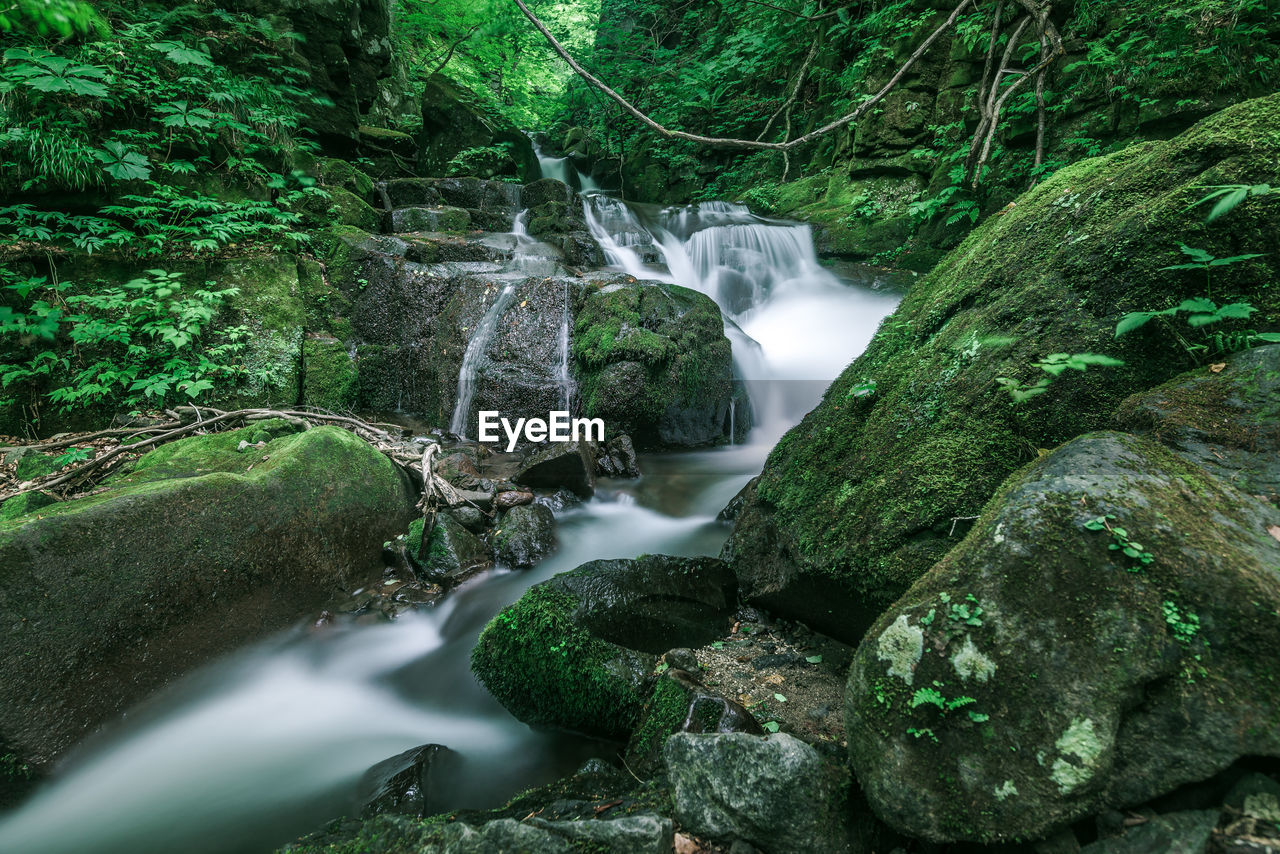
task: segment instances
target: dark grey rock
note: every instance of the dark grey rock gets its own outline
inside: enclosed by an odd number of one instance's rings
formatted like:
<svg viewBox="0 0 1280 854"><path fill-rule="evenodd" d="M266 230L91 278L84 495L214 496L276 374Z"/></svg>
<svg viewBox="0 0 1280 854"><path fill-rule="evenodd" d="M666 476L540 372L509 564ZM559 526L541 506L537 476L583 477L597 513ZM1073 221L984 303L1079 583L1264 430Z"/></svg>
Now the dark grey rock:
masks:
<svg viewBox="0 0 1280 854"><path fill-rule="evenodd" d="M767 851L839 852L846 849L847 839L842 817L844 809L837 779L813 748L788 734L758 736L741 733L704 735L678 733L665 742L664 755L672 788L675 815L682 826L698 834L722 840L742 839Z"/></svg>
<svg viewBox="0 0 1280 854"><path fill-rule="evenodd" d="M508 509L497 522L497 529L493 537L497 561L501 564L514 568L529 568L554 551L557 544L554 516L548 508L539 504L525 504Z"/></svg>
<svg viewBox="0 0 1280 854"><path fill-rule="evenodd" d="M514 479L519 483L532 487L566 488L582 498L589 498L594 492L595 449L589 444L584 442L552 443L534 450L521 466Z"/></svg>
<svg viewBox="0 0 1280 854"><path fill-rule="evenodd" d="M1122 836L1097 841L1080 849L1081 854L1205 854L1213 831L1219 819L1219 812L1212 810L1175 813L1156 817L1151 821L1128 828Z"/></svg>

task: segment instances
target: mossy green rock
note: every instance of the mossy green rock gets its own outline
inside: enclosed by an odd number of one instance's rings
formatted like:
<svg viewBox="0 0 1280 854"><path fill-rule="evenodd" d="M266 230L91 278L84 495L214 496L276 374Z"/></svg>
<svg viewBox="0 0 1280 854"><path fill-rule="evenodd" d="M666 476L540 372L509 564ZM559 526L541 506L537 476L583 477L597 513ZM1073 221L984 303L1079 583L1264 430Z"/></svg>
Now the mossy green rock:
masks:
<svg viewBox="0 0 1280 854"><path fill-rule="evenodd" d="M355 404L358 387L356 366L347 348L342 342L332 338L313 338L304 339L302 348L303 387L303 402L308 405L336 411L348 410Z"/></svg>
<svg viewBox="0 0 1280 854"><path fill-rule="evenodd" d="M1263 497L1280 505L1280 344L1241 352L1218 363L1188 372L1155 389L1132 396L1122 403L1119 415L1120 424L1132 432L1143 432L1245 492Z"/></svg>
<svg viewBox="0 0 1280 854"><path fill-rule="evenodd" d="M564 729L608 738L625 739L639 720L649 689L649 678L658 654L674 647L702 645L725 632L735 603L733 578L723 563L715 559L648 556L633 560L603 560L590 562L530 588L519 601L500 612L484 630L472 654L472 670L480 681L514 716L533 726Z"/></svg>
<svg viewBox="0 0 1280 854"><path fill-rule="evenodd" d="M1280 523L1280 510L1217 479L1168 450L1141 437L1105 432L1078 437L1011 478L992 500L965 540L877 620L856 652L844 701L852 768L876 814L900 832L935 842L1033 840L1102 809L1134 806L1215 774L1244 756L1280 756L1280 696L1275 665L1280 653L1280 543L1268 529Z"/></svg>
<svg viewBox="0 0 1280 854"><path fill-rule="evenodd" d="M439 74L429 77L424 85L422 105L423 128L419 148L419 165L423 174L441 176L447 173L450 162L464 150L502 145L510 152L514 177L528 179L538 174L537 161L528 137L507 119L486 107L474 94Z"/></svg>
<svg viewBox="0 0 1280 854"><path fill-rule="evenodd" d="M1007 476L1038 453L1086 431L1111 427L1114 410L1128 395L1154 387L1191 365L1177 338L1154 324L1116 340L1114 326L1125 312L1166 308L1207 291L1203 272L1163 270L1182 261L1181 242L1223 257L1268 250L1280 228L1280 206L1247 203L1213 224L1204 223L1204 185L1280 182L1280 94L1238 105L1205 120L1173 140L1137 144L1115 154L1070 165L1018 199L1016 206L988 219L908 294L865 352L831 386L822 403L778 443L740 516L723 555L733 563L747 600L801 619L840 639L857 642L871 621L955 544L956 521L976 514ZM1248 300L1259 310L1251 324L1268 329L1280 320L1280 256L1274 254L1214 269L1213 298L1220 304ZM1033 365L1051 353L1101 353L1125 360L1125 366L1066 372L1030 402L1015 406L996 379L1004 377L1031 385L1047 375ZM858 396L867 381L875 381L875 394ZM1181 325L1180 334L1204 335Z"/></svg>
<svg viewBox="0 0 1280 854"><path fill-rule="evenodd" d="M322 186L342 189L362 199L371 199L374 189L374 183L370 177L347 161L334 158L317 158L314 167L314 171Z"/></svg>
<svg viewBox="0 0 1280 854"><path fill-rule="evenodd" d="M406 542L406 549L418 572L431 582L448 584L455 583L492 566L489 550L480 539L469 531L449 513L437 514L430 536L424 540L424 521L420 516L410 524Z"/></svg>
<svg viewBox="0 0 1280 854"><path fill-rule="evenodd" d="M753 716L739 703L725 697L699 682L693 674L672 668L663 672L655 682L653 691L644 708L640 722L628 742L625 754L627 767L637 774L649 775L662 769L662 748L670 736L678 732L703 733L741 732L763 734L763 730Z"/></svg>
<svg viewBox="0 0 1280 854"><path fill-rule="evenodd" d="M639 447L703 445L727 439L730 404L734 394L731 353L718 306L704 294L679 286L648 282L609 285L587 297L581 310L576 314L572 346L584 416L602 418L610 430L628 433Z"/></svg>
<svg viewBox="0 0 1280 854"><path fill-rule="evenodd" d="M267 422L249 428L177 441L144 455L129 472L110 478L103 492L41 509L41 514L0 522L0 613L5 614L5 630L0 638L0 734L30 761L41 764L178 673L210 657L284 626L380 565L381 544L405 524L412 503L406 478L386 457L349 432L326 426L299 433L283 422ZM240 441L268 440L265 446L237 452Z"/></svg>

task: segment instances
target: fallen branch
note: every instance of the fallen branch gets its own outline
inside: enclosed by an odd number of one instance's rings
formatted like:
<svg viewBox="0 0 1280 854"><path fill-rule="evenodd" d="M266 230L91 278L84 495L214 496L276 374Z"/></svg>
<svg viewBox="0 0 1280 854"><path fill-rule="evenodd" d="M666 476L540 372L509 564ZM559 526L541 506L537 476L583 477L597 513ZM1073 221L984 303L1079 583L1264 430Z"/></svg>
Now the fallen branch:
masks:
<svg viewBox="0 0 1280 854"><path fill-rule="evenodd" d="M820 128L797 138L777 143L732 138L710 137L667 128L643 112L580 65L522 0L513 0L525 16L542 35L556 53L583 79L623 108L626 112L666 138L677 139L714 147L731 149L789 151L855 122L896 87L934 42L953 26L963 11L973 4L973 0L961 0L942 24L930 34L879 91L862 102L850 113Z"/></svg>

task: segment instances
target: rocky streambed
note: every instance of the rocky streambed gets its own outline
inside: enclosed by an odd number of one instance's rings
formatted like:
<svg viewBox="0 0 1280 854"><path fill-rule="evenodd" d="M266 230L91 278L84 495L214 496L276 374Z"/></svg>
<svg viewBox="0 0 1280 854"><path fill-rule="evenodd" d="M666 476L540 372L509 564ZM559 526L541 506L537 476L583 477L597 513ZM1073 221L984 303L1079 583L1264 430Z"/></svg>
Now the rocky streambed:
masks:
<svg viewBox="0 0 1280 854"><path fill-rule="evenodd" d="M344 405L411 411L466 436L478 408L533 412L560 402L613 423L608 443L501 457L445 436L436 473L464 498L415 524L404 484L364 477L360 501L390 495L390 508L348 521L384 549L389 568L350 602L360 614L264 647L176 692L0 824L0 840L23 850L253 850L295 836L325 813L346 815L287 851L870 851L915 850L1268 851L1280 835L1273 663L1280 648L1280 506L1276 495L1278 346L1202 352L1155 327L1117 340L1119 317L1200 292L1202 279L1169 280L1169 247L1193 238L1221 257L1275 243L1275 206L1243 206L1229 229L1209 226L1190 204L1205 184L1276 182L1276 96L1233 107L1178 136L1066 167L985 223L904 297L842 284L818 265L804 227L760 220L731 205L665 211L576 198L558 181L528 185L518 211L510 190L467 179L395 181L380 189L382 235L336 227L311 281L329 295L327 335L306 338L300 388L335 389ZM233 462L152 465L150 455L84 506L141 507L151 493L230 477L227 515L261 487L237 441ZM109 541L99 562L140 573L119 609L85 616L164 629L164 603L145 596L156 555ZM1275 258L1266 256L1221 272L1213 293L1254 306L1262 329L1276 325ZM33 538L76 514L69 501L39 519L19 515L0 526L0 553L44 560ZM1037 365L1051 353L1107 352L1124 364L1056 374ZM53 699L2 729L23 751L40 740L32 722L73 707ZM201 775L157 760L198 732L206 739ZM22 667L29 645L9 658L16 696L25 703L47 682ZM264 464L302 440L341 442L322 428L264 440ZM232 560L200 564L217 602L228 601ZM170 527L187 523L208 505L158 499ZM274 529L252 524L255 551L294 547ZM1006 389L1033 386L1043 372L1054 378L1020 406ZM80 837L60 819L68 810L93 819ZM97 541L102 525L76 528L67 541ZM292 515L306 519L325 503L309 494ZM217 555L231 535L186 550ZM127 771L122 801L103 794ZM310 565L335 566L330 545Z"/></svg>

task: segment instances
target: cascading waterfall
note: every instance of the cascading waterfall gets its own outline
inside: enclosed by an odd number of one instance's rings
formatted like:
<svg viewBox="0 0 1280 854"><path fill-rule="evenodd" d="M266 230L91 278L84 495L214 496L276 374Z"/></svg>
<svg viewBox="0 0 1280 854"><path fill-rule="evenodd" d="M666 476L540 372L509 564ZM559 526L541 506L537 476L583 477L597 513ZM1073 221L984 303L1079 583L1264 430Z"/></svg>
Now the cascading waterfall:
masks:
<svg viewBox="0 0 1280 854"><path fill-rule="evenodd" d="M516 791L572 771L587 755L614 756L617 748L534 732L510 717L470 676L468 659L480 630L491 617L531 585L590 560L642 554L717 555L728 531L714 516L756 473L780 432L796 423L871 336L898 299L891 294L847 285L818 265L806 226L763 220L736 205L715 202L675 209L628 205L596 194L585 201L589 226L612 264L639 278L670 282L706 292L721 306L738 373L749 387L755 426L740 445L642 458L640 481L604 482L590 502L556 513L561 549L538 566L521 572L492 571L454 592L436 609L402 616L390 625L352 625L265 641L176 684L71 755L55 779L15 812L0 818L0 850L38 854L92 850L96 854L262 854L354 807L355 783L369 766L408 748L432 742L447 745L462 763L449 777L439 809L494 806ZM525 276L534 256L546 262L519 215L514 226L515 257L465 350L451 430L464 434L486 350ZM568 285L559 345L562 395L570 402ZM732 438L740 415L731 401L727 421Z"/></svg>
<svg viewBox="0 0 1280 854"><path fill-rule="evenodd" d="M530 141L539 165L541 177L556 179L582 194L598 193L600 189L596 183L590 176L580 172L568 157L554 157L544 153L535 137L530 136Z"/></svg>

